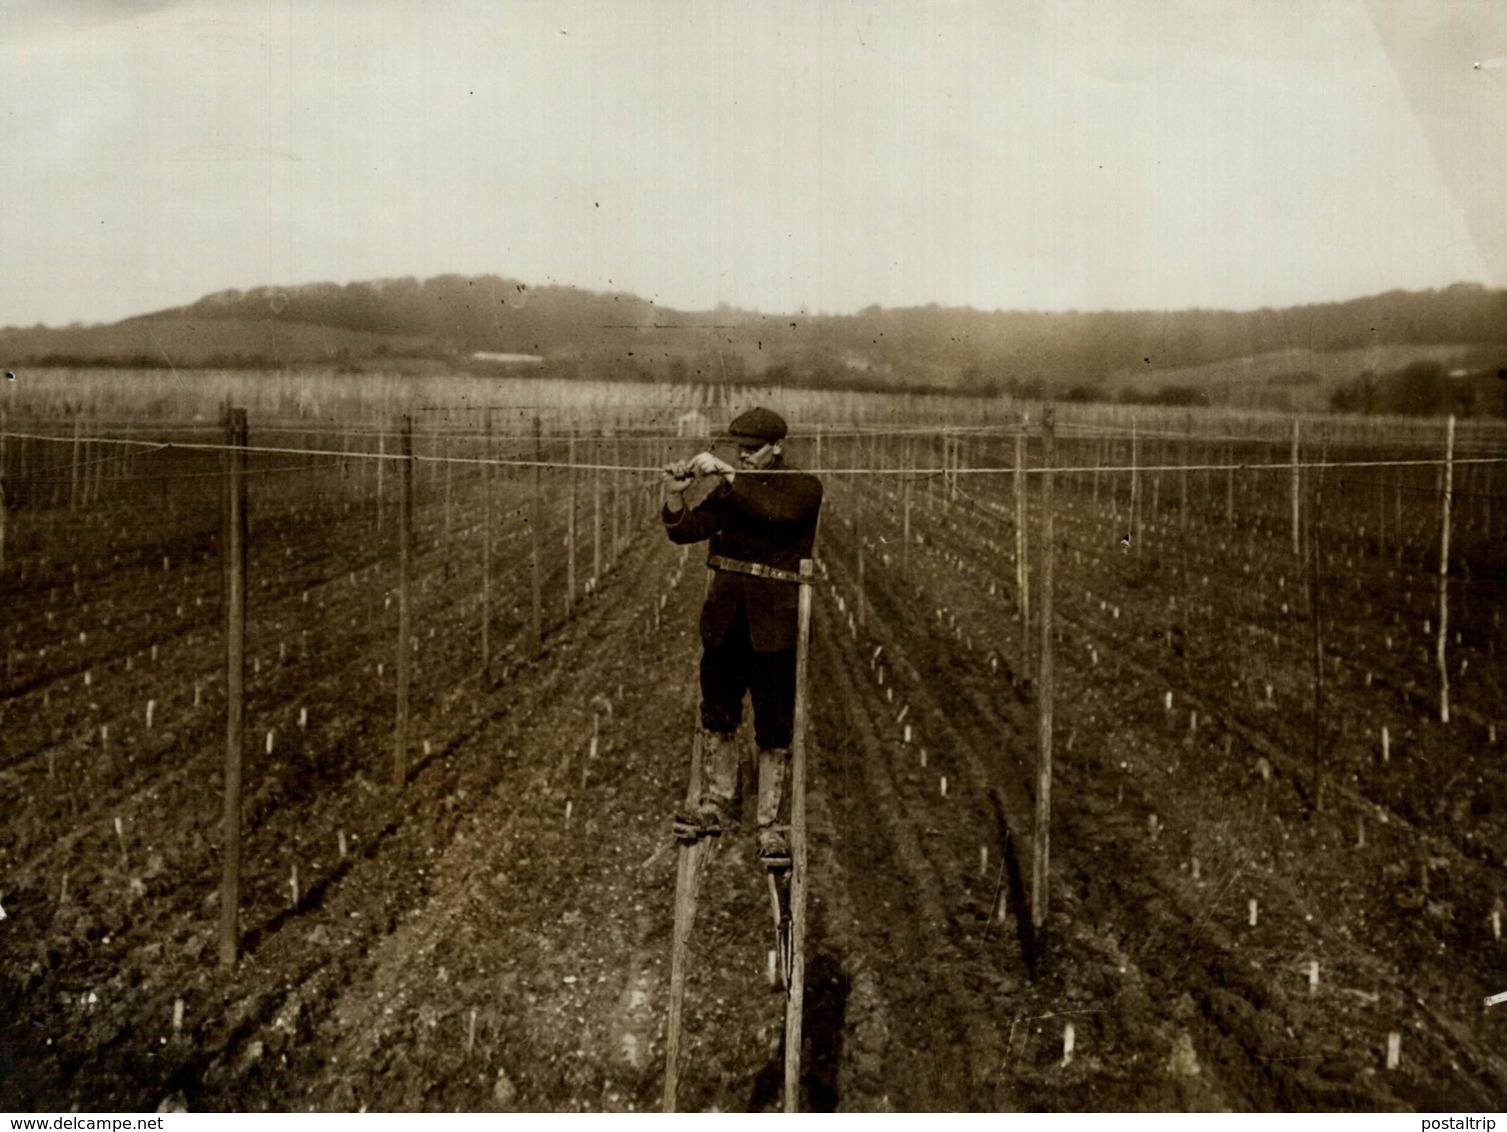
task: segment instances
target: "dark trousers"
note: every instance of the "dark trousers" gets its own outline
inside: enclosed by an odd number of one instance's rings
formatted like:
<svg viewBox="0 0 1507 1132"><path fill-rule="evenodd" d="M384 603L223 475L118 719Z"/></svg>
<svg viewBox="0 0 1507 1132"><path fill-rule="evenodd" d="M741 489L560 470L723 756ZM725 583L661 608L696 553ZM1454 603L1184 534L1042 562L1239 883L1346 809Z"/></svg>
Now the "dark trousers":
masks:
<svg viewBox="0 0 1507 1132"><path fill-rule="evenodd" d="M761 749L789 748L793 733L796 665L796 651L754 652L750 641L746 610L741 608L718 646L704 648L700 668L702 726L708 730L726 733L734 732L741 723L744 693L751 695L757 745Z"/></svg>

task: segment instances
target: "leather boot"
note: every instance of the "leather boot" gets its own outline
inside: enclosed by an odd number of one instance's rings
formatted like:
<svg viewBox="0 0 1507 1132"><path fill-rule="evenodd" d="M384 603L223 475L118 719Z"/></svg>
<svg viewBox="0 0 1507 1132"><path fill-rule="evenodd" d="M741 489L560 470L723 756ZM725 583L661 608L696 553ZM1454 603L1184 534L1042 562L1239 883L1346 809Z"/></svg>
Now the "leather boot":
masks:
<svg viewBox="0 0 1507 1132"><path fill-rule="evenodd" d="M701 837L715 837L735 825L731 815L737 785L738 755L734 734L702 729L701 787L697 802L694 806L683 806L677 813L673 823L676 839L689 843Z"/></svg>
<svg viewBox="0 0 1507 1132"><path fill-rule="evenodd" d="M781 828L777 826L789 755L789 749L780 748L759 750L758 794L756 816L759 856L771 867L788 865L790 858L788 842Z"/></svg>

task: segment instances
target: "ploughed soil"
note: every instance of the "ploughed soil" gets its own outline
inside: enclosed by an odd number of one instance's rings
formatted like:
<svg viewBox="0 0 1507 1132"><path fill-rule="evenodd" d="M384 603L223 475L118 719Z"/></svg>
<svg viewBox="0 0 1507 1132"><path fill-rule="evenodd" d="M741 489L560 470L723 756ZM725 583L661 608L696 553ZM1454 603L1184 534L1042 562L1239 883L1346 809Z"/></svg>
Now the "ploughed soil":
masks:
<svg viewBox="0 0 1507 1132"><path fill-rule="evenodd" d="M554 487L539 551L543 641L534 636L526 481L501 486L487 672L481 671L482 527L475 481L456 485L453 515L432 478L420 490L412 724L402 779L392 765L398 579L394 519L348 485L253 496L240 961L218 963L225 685L216 496L101 509L88 525L23 511L0 589L12 620L0 731L0 1110L647 1110L661 1103L676 859L668 821L683 790L694 724L701 553L668 545L642 492L624 497L620 536L599 547L603 575L592 584L591 498L582 495L571 608L561 487ZM1496 1108L1507 1093L1507 1008L1481 1005L1507 986L1507 947L1496 934L1507 884L1507 768L1495 619L1484 601L1459 613L1457 715L1446 726L1432 712L1422 582L1412 610L1374 607L1375 595L1424 571L1361 536L1337 546L1324 598L1323 709L1314 713L1311 629L1300 576L1261 523L1147 521L1134 547L1121 543L1115 500L1059 485L1050 865L1035 917L1039 630L1021 621L1009 496L975 482L949 500L936 483L916 484L906 520L902 484L830 483L814 595L808 797L811 867L800 1107L812 1110L1360 1110ZM773 934L764 879L746 832L723 837L706 872L692 944L679 1094L685 1109L782 1108L784 993L768 979Z"/></svg>

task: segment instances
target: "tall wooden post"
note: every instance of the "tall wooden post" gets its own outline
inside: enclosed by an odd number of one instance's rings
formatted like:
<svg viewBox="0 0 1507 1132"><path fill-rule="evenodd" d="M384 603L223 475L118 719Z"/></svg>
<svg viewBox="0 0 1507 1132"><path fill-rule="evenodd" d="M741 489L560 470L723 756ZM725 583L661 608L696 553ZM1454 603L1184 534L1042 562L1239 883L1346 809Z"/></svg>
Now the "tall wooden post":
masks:
<svg viewBox="0 0 1507 1132"><path fill-rule="evenodd" d="M1314 809L1322 811L1325 789L1323 759L1324 699L1320 575L1322 550L1317 516L1322 514L1322 487L1324 455L1321 456L1314 480L1314 497L1310 502L1306 515L1307 525L1308 581L1312 634L1312 661L1314 677L1314 709L1312 735L1312 770ZM1321 444L1321 454L1327 450Z"/></svg>
<svg viewBox="0 0 1507 1132"><path fill-rule="evenodd" d="M481 467L483 526L482 584L482 684L489 688L492 683L491 656L492 592L493 516L493 498L495 482L495 467L490 463L483 463ZM492 410L487 408L484 422L484 458L489 461L493 458L492 429Z"/></svg>
<svg viewBox="0 0 1507 1132"><path fill-rule="evenodd" d="M611 513L611 537L609 551L609 558L615 562L620 552L620 502L621 490L620 486L621 446L620 438L615 435L613 439L613 468L611 475L609 504Z"/></svg>
<svg viewBox="0 0 1507 1132"><path fill-rule="evenodd" d="M384 527L385 505L386 428L385 418L379 418L378 431L378 452L379 458L376 462L376 488L377 528L380 533Z"/></svg>
<svg viewBox="0 0 1507 1132"><path fill-rule="evenodd" d="M911 513L913 482L915 469L914 456L914 437L905 437L902 443L904 476L903 481L903 523L902 546L902 566L908 568L909 560L909 547L911 543Z"/></svg>
<svg viewBox="0 0 1507 1132"><path fill-rule="evenodd" d="M398 647L397 664L396 717L393 756L393 775L395 784L402 785L406 777L409 722L409 708L412 647L412 603L411 586L413 570L413 451L412 418L405 414L402 420L401 440L399 553L400 561Z"/></svg>
<svg viewBox="0 0 1507 1132"><path fill-rule="evenodd" d="M1226 487L1225 518L1227 526L1233 526L1235 522L1234 489L1235 445L1231 442L1228 451L1226 474Z"/></svg>
<svg viewBox="0 0 1507 1132"><path fill-rule="evenodd" d="M72 456L70 468L70 482L69 505L70 511L74 510L80 505L80 472L82 443L81 436L81 422L80 417L81 409L74 409L74 418Z"/></svg>
<svg viewBox="0 0 1507 1132"><path fill-rule="evenodd" d="M576 583L577 525L577 501L579 477L576 465L575 431L573 426L568 440L567 457L569 482L566 543L567 555L565 616L568 620L572 616Z"/></svg>
<svg viewBox="0 0 1507 1132"><path fill-rule="evenodd" d="M1053 595L1054 573L1053 528L1053 467L1055 459L1054 409L1051 405L1044 407L1042 424L1043 462L1041 490L1041 560L1039 600L1040 652L1038 659L1038 758L1031 901L1033 934L1039 936L1045 926L1049 897L1048 887L1050 800L1052 775L1054 670L1053 665Z"/></svg>
<svg viewBox="0 0 1507 1132"><path fill-rule="evenodd" d="M7 441L4 434L7 427L7 415L4 409L0 407L0 573L4 573L6 566L7 505L6 493L7 470Z"/></svg>
<svg viewBox="0 0 1507 1132"><path fill-rule="evenodd" d="M593 524L593 554L592 581L593 589L600 585L602 569L602 482L600 462L601 446L594 437L592 444Z"/></svg>
<svg viewBox="0 0 1507 1132"><path fill-rule="evenodd" d="M866 629L865 566L865 553L863 531L861 476L849 476L850 490L853 509L853 522L856 551L856 584L857 592L855 598L857 626L861 630Z"/></svg>
<svg viewBox="0 0 1507 1132"><path fill-rule="evenodd" d="M1295 419L1292 424L1290 464L1291 462L1291 535L1293 555L1295 560L1301 561L1300 512L1301 470L1299 464L1300 445L1299 436L1299 422Z"/></svg>
<svg viewBox="0 0 1507 1132"><path fill-rule="evenodd" d="M798 1106L803 1020L805 913L809 885L805 787L807 767L805 738L809 713L808 674L813 564L811 559L802 559L799 566L800 588L798 603L798 622L796 684L790 772L790 803L792 870L790 882L791 938L790 975L787 988L785 1046L785 1112L794 1113Z"/></svg>
<svg viewBox="0 0 1507 1132"><path fill-rule="evenodd" d="M1013 480L1015 511L1015 546L1016 586L1022 621L1023 660L1029 656L1029 576L1027 560L1028 547L1026 525L1028 509L1025 476L1025 440L1026 418L1023 414L1017 426L1015 441L1015 462Z"/></svg>
<svg viewBox="0 0 1507 1132"><path fill-rule="evenodd" d="M1453 468L1455 417L1450 415L1447 422L1446 451L1441 518L1440 556L1438 572L1438 632L1436 644L1436 657L1440 683L1440 720L1445 723L1450 722L1449 701L1449 684L1446 655L1448 614L1448 573L1451 527L1451 514L1453 491Z"/></svg>
<svg viewBox="0 0 1507 1132"><path fill-rule="evenodd" d="M530 561L532 607L532 630L536 643L543 640L541 563L541 531L543 524L542 486L542 438L540 417L536 414L533 419L533 450Z"/></svg>
<svg viewBox="0 0 1507 1132"><path fill-rule="evenodd" d="M242 764L244 727L244 696L247 539L246 472L247 421L245 409L230 409L227 415L227 447L224 460L227 486L226 504L225 583L227 622L227 693L223 828L224 852L220 904L219 960L223 967L233 967L238 959Z"/></svg>

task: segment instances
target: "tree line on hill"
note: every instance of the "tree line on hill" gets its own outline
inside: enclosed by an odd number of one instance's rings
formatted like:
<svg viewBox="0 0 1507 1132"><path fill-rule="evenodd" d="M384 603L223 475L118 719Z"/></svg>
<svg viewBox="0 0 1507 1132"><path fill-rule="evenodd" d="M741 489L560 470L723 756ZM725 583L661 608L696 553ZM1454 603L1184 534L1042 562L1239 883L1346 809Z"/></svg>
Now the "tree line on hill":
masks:
<svg viewBox="0 0 1507 1132"><path fill-rule="evenodd" d="M1463 283L1436 291L1392 292L1352 301L1253 311L989 311L948 307L868 308L851 315L766 314L722 306L697 313L670 309L635 296L559 286L533 287L497 275L447 276L235 290L210 294L192 304L124 321L170 319L328 327L405 340L404 357L417 352L455 368L488 369L478 353L543 355L549 376L745 383L750 380L828 388L927 389L959 393L1195 403L1199 395L1173 385L1157 392L1132 391L1113 379L1146 365L1159 372L1292 350L1324 352L1404 344L1477 347L1507 364L1507 292ZM1449 401L1455 385L1442 373L1362 374L1336 394L1333 407L1350 411L1425 411ZM256 350L221 349L221 355L257 360ZM378 343L367 357L393 357L399 353ZM360 361L344 348L339 362Z"/></svg>

